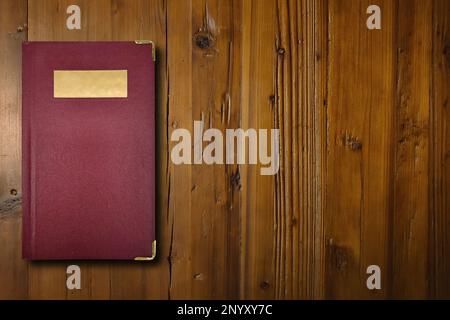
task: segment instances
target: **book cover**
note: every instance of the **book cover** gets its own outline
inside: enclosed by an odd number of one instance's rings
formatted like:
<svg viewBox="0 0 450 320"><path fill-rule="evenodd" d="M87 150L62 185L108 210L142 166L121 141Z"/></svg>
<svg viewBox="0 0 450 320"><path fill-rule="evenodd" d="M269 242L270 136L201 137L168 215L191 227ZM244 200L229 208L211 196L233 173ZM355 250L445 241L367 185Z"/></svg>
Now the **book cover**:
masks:
<svg viewBox="0 0 450 320"><path fill-rule="evenodd" d="M22 104L23 214L23 258L31 260L152 260L155 255L155 63L155 50L152 42L25 42L23 46Z"/></svg>

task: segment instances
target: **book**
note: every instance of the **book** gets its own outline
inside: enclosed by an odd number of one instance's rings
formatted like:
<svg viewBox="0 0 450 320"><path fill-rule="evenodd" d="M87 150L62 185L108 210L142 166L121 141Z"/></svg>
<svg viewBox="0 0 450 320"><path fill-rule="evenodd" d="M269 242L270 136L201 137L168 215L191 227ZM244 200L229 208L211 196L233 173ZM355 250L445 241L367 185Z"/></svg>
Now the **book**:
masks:
<svg viewBox="0 0 450 320"><path fill-rule="evenodd" d="M151 41L130 42L24 42L22 49L22 87L23 231L23 258L30 260L152 260L156 253L155 220L155 47Z"/></svg>

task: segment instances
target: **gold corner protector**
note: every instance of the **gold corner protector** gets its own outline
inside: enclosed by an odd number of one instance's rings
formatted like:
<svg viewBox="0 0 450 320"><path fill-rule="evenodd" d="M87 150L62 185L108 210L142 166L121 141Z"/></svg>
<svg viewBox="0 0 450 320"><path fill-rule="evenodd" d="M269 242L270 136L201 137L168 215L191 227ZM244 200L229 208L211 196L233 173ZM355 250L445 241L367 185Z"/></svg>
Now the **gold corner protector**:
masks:
<svg viewBox="0 0 450 320"><path fill-rule="evenodd" d="M133 260L138 261L151 261L155 259L156 257L156 245L157 243L155 239L152 243L152 256L150 257L137 257Z"/></svg>
<svg viewBox="0 0 450 320"><path fill-rule="evenodd" d="M156 61L156 50L155 43L153 41L149 40L135 40L135 44L142 45L146 45L151 44L152 46L152 55L153 61Z"/></svg>

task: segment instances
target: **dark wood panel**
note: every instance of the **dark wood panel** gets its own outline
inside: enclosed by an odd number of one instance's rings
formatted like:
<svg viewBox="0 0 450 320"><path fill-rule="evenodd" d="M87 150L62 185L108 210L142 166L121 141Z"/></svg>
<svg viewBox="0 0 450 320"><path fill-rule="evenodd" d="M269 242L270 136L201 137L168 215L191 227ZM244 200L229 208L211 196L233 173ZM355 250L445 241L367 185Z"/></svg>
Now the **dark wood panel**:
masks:
<svg viewBox="0 0 450 320"><path fill-rule="evenodd" d="M432 286L434 297L450 299L450 239L448 235L450 223L450 114L449 108L450 88L450 2L445 0L435 0L433 14L433 57L432 84L433 88L432 105L431 158L430 156L432 186L430 190L432 221L430 255L433 259L430 279L434 279Z"/></svg>
<svg viewBox="0 0 450 320"><path fill-rule="evenodd" d="M429 294L429 260L428 256L429 208L429 148L431 68L432 1L409 1L399 0L398 7L397 49L395 132L395 155L393 187L393 218L392 223L393 240L392 296L398 298L427 298ZM411 275L414 275L414 281L411 281Z"/></svg>

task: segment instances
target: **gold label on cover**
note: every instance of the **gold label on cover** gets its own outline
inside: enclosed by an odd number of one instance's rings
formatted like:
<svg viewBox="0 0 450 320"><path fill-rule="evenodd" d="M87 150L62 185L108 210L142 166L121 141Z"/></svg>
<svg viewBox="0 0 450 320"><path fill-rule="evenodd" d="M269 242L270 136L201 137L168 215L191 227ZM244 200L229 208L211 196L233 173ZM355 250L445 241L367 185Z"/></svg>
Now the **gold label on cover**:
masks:
<svg viewBox="0 0 450 320"><path fill-rule="evenodd" d="M128 94L128 70L54 70L54 98L127 98Z"/></svg>

